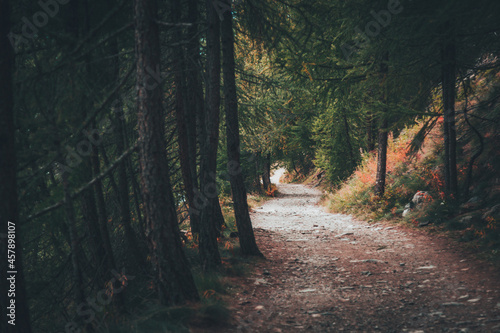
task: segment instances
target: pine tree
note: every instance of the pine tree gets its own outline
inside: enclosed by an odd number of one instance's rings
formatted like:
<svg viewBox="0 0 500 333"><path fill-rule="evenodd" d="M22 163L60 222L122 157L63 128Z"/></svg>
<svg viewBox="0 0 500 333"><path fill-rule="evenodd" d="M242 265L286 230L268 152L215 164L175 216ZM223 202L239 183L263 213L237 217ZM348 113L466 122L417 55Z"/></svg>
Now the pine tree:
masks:
<svg viewBox="0 0 500 333"><path fill-rule="evenodd" d="M17 183L16 173L17 165L15 141L13 86L13 77L14 55L12 47L7 36L10 31L10 5L8 0L0 0L0 129L0 181L2 185L0 189L0 248L2 277L0 283L2 318L0 324L1 331L8 333L28 333L32 332L24 278L22 232L22 227L19 220ZM14 296L11 291L11 283L15 284ZM16 271L12 276L9 271ZM15 280L10 280L11 275Z"/></svg>
<svg viewBox="0 0 500 333"><path fill-rule="evenodd" d="M179 304L189 301L195 301L199 298L181 243L176 211L169 176L169 169L165 151L164 126L162 103L162 91L161 84L150 85L150 76L146 70L160 70L160 50L158 25L155 21L157 16L157 5L156 0L135 0L135 8L137 75L136 91L137 95L139 146L142 194L146 219L146 231L148 239L151 258L155 271L155 282L160 300L164 304Z"/></svg>
<svg viewBox="0 0 500 333"><path fill-rule="evenodd" d="M241 251L243 255L251 255L262 256L257 246L248 210L247 195L242 173L240 162L240 143L239 132L238 105L236 89L234 52L234 42L232 18L232 11L228 10L223 15L223 19L221 25L221 34L223 57L223 66L226 126L226 133L228 160L228 171L230 178L236 223L238 229ZM231 5L230 0L227 5Z"/></svg>

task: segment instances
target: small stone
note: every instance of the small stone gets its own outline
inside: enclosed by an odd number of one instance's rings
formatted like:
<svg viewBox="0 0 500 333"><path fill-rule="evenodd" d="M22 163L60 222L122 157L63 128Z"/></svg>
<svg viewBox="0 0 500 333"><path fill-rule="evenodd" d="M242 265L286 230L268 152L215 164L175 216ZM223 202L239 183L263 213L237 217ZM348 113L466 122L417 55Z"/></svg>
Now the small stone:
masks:
<svg viewBox="0 0 500 333"><path fill-rule="evenodd" d="M353 232L346 232L344 233L343 233L339 235L336 236L336 238L342 238L349 235L353 235Z"/></svg>
<svg viewBox="0 0 500 333"><path fill-rule="evenodd" d="M445 306L463 306L464 304L456 302L446 302L448 303L443 303L440 305Z"/></svg>
<svg viewBox="0 0 500 333"><path fill-rule="evenodd" d="M254 284L257 285L258 285L265 284L263 285L269 284L265 279L255 279L255 280Z"/></svg>
<svg viewBox="0 0 500 333"><path fill-rule="evenodd" d="M416 193L411 201L414 205L417 205L426 201L428 201L432 198L428 192L424 191L417 191L417 193Z"/></svg>
<svg viewBox="0 0 500 333"><path fill-rule="evenodd" d="M402 266L405 266L405 263L401 263L398 265Z"/></svg>
<svg viewBox="0 0 500 333"><path fill-rule="evenodd" d="M419 223L418 226L418 227L422 227L426 226L430 224L430 221L423 221Z"/></svg>
<svg viewBox="0 0 500 333"><path fill-rule="evenodd" d="M272 274L266 269L263 270L263 275L264 275L268 276Z"/></svg>
<svg viewBox="0 0 500 333"><path fill-rule="evenodd" d="M348 286L346 287L342 287L339 289L344 290L353 290L354 288L355 287Z"/></svg>
<svg viewBox="0 0 500 333"><path fill-rule="evenodd" d="M479 301L480 301L481 298L477 298L473 299L469 299L467 302L471 303L475 303Z"/></svg>
<svg viewBox="0 0 500 333"><path fill-rule="evenodd" d="M304 289L299 291L301 293L307 293L314 292L318 289Z"/></svg>
<svg viewBox="0 0 500 333"><path fill-rule="evenodd" d="M443 312L437 311L436 312L432 312L428 315L435 316L443 316Z"/></svg>
<svg viewBox="0 0 500 333"><path fill-rule="evenodd" d="M264 309L264 306L260 305L258 306L256 306L255 309L256 311L260 311Z"/></svg>
<svg viewBox="0 0 500 333"><path fill-rule="evenodd" d="M427 270L434 269L437 267L433 265L428 265L430 266L422 266L416 269L419 270Z"/></svg>
<svg viewBox="0 0 500 333"><path fill-rule="evenodd" d="M359 262L368 263L384 263L384 261L376 259L365 259L363 260L351 260L350 263L361 263Z"/></svg>
<svg viewBox="0 0 500 333"><path fill-rule="evenodd" d="M469 295L463 295L459 297L458 300L463 300L469 298Z"/></svg>

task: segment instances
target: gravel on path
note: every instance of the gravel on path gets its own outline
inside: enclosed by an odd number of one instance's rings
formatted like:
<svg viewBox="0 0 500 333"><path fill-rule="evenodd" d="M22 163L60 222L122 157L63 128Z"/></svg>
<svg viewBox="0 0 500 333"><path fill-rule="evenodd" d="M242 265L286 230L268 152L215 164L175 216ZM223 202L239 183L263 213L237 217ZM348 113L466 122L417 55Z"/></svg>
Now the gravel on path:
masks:
<svg viewBox="0 0 500 333"><path fill-rule="evenodd" d="M402 226L360 221L350 216L325 212L318 204L322 193L317 189L295 184L280 184L278 188L280 196L265 203L251 214L258 244L267 259L255 263L253 275L237 280L238 293L232 296L230 307L233 313L232 326L227 332L500 332L500 274L496 269L461 250L458 245L442 236L437 236Z"/></svg>

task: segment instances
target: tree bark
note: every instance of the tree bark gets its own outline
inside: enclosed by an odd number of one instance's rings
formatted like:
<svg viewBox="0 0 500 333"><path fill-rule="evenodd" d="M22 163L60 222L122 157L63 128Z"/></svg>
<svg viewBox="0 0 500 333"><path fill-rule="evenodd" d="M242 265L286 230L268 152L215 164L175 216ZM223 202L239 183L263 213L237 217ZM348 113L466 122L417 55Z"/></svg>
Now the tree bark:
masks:
<svg viewBox="0 0 500 333"><path fill-rule="evenodd" d="M181 42L183 39L182 29L178 28L179 32L175 33L174 43L177 44L174 48L174 63L175 103L179 152L181 169L187 201L190 208L195 206L195 191L197 190L196 169L196 111L193 104L189 105L186 98L188 94L186 87L186 76L185 74L186 64L183 47ZM180 0L174 0L172 3L172 22L177 23L181 22L181 4ZM189 209L189 215L192 232L199 233L199 215L195 213L195 210Z"/></svg>
<svg viewBox="0 0 500 333"><path fill-rule="evenodd" d="M255 172L254 174L255 176L253 180L255 188L261 190L265 190L262 179L261 174L261 159L262 153L263 152L259 151L254 155L256 155L255 160Z"/></svg>
<svg viewBox="0 0 500 333"><path fill-rule="evenodd" d="M136 176L135 170L132 163L132 160L129 156L126 161L128 170L131 177L131 182L132 186L134 203L135 207L136 214L138 221L140 234L145 236L145 224L143 215L141 210L140 195L140 190L138 182Z"/></svg>
<svg viewBox="0 0 500 333"><path fill-rule="evenodd" d="M248 208L247 195L240 163L240 145L239 130L238 109L235 76L234 41L232 18L231 10L224 12L221 28L222 45L223 55L223 72L226 122L228 164L228 171L230 179L234 208L236 223L239 235L240 248L243 255L249 255L262 256L262 255L256 243ZM266 170L271 167L269 165L270 154L266 155ZM229 7L232 3L228 1Z"/></svg>
<svg viewBox="0 0 500 333"><path fill-rule="evenodd" d="M124 232L127 243L128 255L129 260L125 261L129 263L129 268L136 269L144 265L146 257L143 245L142 237L138 238L132 224L130 204L130 198L129 194L130 190L127 174L127 164L131 158L128 155L125 160L117 166L117 176L116 193L118 198L119 204L121 224L124 228ZM118 94L113 104L113 116L112 120L114 125L116 138L116 145L117 155L120 156L125 150L128 145L125 128L125 116L123 108L122 99ZM110 60L111 74L112 80L119 81L120 75L120 58ZM114 55L119 54L118 36L112 40L110 44L110 53ZM102 148L103 156L106 157L105 150Z"/></svg>
<svg viewBox="0 0 500 333"><path fill-rule="evenodd" d="M129 184L127 176L127 164L130 158L131 157L127 157L126 160L117 167L118 184L117 185L117 192L120 204L120 213L121 223L124 228L125 237L127 241L130 255L134 262L131 266L136 267L144 264L145 257L143 249L139 244L139 240L132 226L131 212L130 209ZM117 131L117 139L116 143L117 147L117 154L120 155L125 151L126 142L125 142L123 111L121 105L117 105L115 111L115 127ZM132 177L136 177L133 174Z"/></svg>
<svg viewBox="0 0 500 333"><path fill-rule="evenodd" d="M189 164L193 188L193 192L198 191L199 187L197 168L197 150L198 140L201 136L200 128L205 121L202 121L204 114L203 88L201 76L202 67L200 54L199 19L198 0L188 0L188 20L192 25L188 28L187 37L188 40L185 66L187 87L189 87L186 92L187 107L186 108L186 127L189 151ZM194 219L190 215L191 221L191 229L194 234L199 234L200 230L200 220L199 215L193 213ZM193 202L193 208L196 208L196 202Z"/></svg>
<svg viewBox="0 0 500 333"><path fill-rule="evenodd" d="M99 208L96 200L96 186L84 191L81 199L82 209L84 220L87 225L91 241L91 247L94 257L94 261L97 265L98 286L102 286L107 280L106 274L115 267L109 267L109 261L110 253L106 243L103 240L107 237L102 234L102 229L101 225L103 218L100 214L102 211L102 202ZM72 15L84 17L82 21L78 20L69 23L73 28L74 44L78 40L80 31L80 21L83 36L90 31L90 10L88 2L83 0L80 6L78 0L72 4L71 11ZM87 154L83 157L83 161L79 173L85 182L91 181L94 177L93 171L94 165L92 154L94 148L92 144ZM75 90L75 94L80 94L79 112L82 122L86 122L88 111L91 107L89 95ZM91 54L87 53L84 58L85 64L85 73L90 81L94 76ZM95 128L91 121L86 129L90 134ZM97 210L101 207L101 211ZM84 139L82 134L81 139Z"/></svg>
<svg viewBox="0 0 500 333"><path fill-rule="evenodd" d="M373 116L371 112L372 111L368 111L367 118L367 123L366 127L367 131L367 151L370 152L374 151L375 147L373 131Z"/></svg>
<svg viewBox="0 0 500 333"><path fill-rule="evenodd" d="M376 184L375 189L375 195L379 197L383 196L385 192L386 174L387 154L388 132L388 123L387 119L383 119L379 130L378 139L377 164Z"/></svg>
<svg viewBox="0 0 500 333"><path fill-rule="evenodd" d="M92 189L86 189L82 195L80 200L83 219L86 225L90 240L90 246L93 260L96 266L96 269L102 278L100 283L105 281L104 278L105 273L102 269L106 258L106 252L100 233L96 203ZM91 166L86 162L81 163L84 165L81 172L85 182L92 180Z"/></svg>
<svg viewBox="0 0 500 333"><path fill-rule="evenodd" d="M264 168L262 173L262 177L264 190L268 190L269 189L271 184L270 175L270 153L267 153L264 160Z"/></svg>
<svg viewBox="0 0 500 333"><path fill-rule="evenodd" d="M183 250L180 235L177 219L176 208L169 177L169 168L166 153L166 145L164 135L164 119L162 109L162 90L159 82L154 82L148 71L160 72L160 54L159 31L156 22L158 10L156 0L135 0L135 33L137 68L137 81L136 85L137 95L139 146L142 196L146 220L146 230L152 263L155 269L155 277L160 303L167 305L181 304L187 301L195 301L199 299L198 293Z"/></svg>
<svg viewBox="0 0 500 333"><path fill-rule="evenodd" d="M444 128L445 164L444 168L445 188L445 193L448 198L457 199L458 191L457 169L456 160L456 133L455 122L456 74L456 53L455 44L452 38L447 38L442 48L442 87L444 118Z"/></svg>
<svg viewBox="0 0 500 333"><path fill-rule="evenodd" d="M76 229L76 221L73 203L70 193L70 191L67 173L63 173L63 178L64 203L66 215L66 220L69 236L71 255L73 282L74 295L76 304L84 303L84 289L81 265L79 255L80 251L80 244L78 235Z"/></svg>
<svg viewBox="0 0 500 333"><path fill-rule="evenodd" d="M343 116L344 126L346 138L347 147L349 151L350 163L349 167L352 168L354 167L356 163L352 144L351 143L350 133L348 119L347 120L346 110L343 110Z"/></svg>
<svg viewBox="0 0 500 333"><path fill-rule="evenodd" d="M221 261L217 243L217 236L218 230L223 222L219 220L220 214L216 211L220 208L218 204L218 197L216 185L216 172L217 152L219 137L220 90L220 22L214 7L214 3L210 0L206 0L207 18L208 22L207 37L207 72L206 103L204 120L200 123L202 135L200 144L201 152L200 179L200 187L201 191L199 194L204 200L201 211L199 247L201 261L204 270L210 270L220 265Z"/></svg>
<svg viewBox="0 0 500 333"><path fill-rule="evenodd" d="M97 180L94 185L94 190L96 194L96 204L98 215L99 233L101 237L101 241L106 252L106 273L116 268L114 256L112 249L110 236L109 231L107 225L108 222L106 206L102 188L102 180ZM101 173L100 168L100 163L98 155L98 149L94 144L92 147L91 161L92 165L93 173L95 177Z"/></svg>
<svg viewBox="0 0 500 333"><path fill-rule="evenodd" d="M385 104L383 113L381 117L380 127L378 137L378 146L377 169L375 189L375 195L379 197L383 196L385 192L386 175L387 153L388 132L387 107L387 102L388 98L387 93L387 89L388 59L389 58L388 53L385 53L382 60L380 71L382 79L382 83L381 85L383 90L382 95L384 106Z"/></svg>
<svg viewBox="0 0 500 333"><path fill-rule="evenodd" d="M0 331L8 333L28 333L32 332L25 286L22 252L21 227L19 220L16 169L17 163L16 159L15 140L13 89L13 76L14 58L13 49L7 37L10 31L10 8L8 0L0 0L0 121L0 229L0 266L2 277L0 281L0 304L2 311L2 318L0 322ZM8 253L9 238L8 234L9 222L15 223L15 257L14 268L9 266L13 263L6 260L12 253ZM9 282L4 275L9 271L18 271L15 278L16 294L14 298L8 298ZM7 323L10 319L7 315L7 308L13 299L15 300L15 326Z"/></svg>

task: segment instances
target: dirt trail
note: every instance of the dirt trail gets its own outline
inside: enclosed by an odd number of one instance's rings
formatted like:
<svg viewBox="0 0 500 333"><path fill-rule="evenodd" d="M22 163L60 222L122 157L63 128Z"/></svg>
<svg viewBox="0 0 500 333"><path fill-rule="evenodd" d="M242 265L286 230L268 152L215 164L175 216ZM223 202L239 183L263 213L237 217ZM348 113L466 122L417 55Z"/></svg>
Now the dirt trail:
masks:
<svg viewBox="0 0 500 333"><path fill-rule="evenodd" d="M442 237L433 236L400 226L367 223L345 215L327 213L317 204L321 195L320 191L301 185L283 184L278 187L281 197L269 201L251 213L258 243L267 260L257 263L255 272L251 277L234 281L241 285L232 305L234 326L226 332L470 332L500 332L500 276L495 269L462 252L456 245Z"/></svg>

